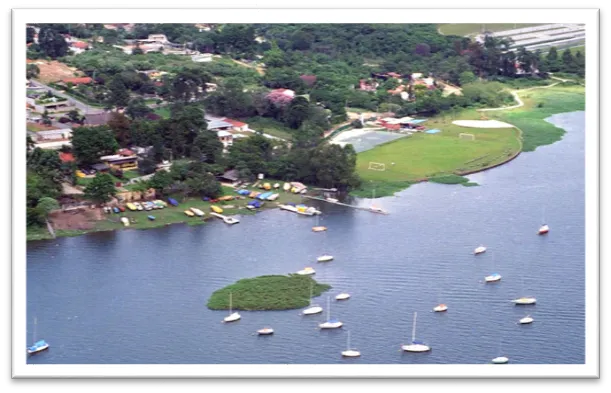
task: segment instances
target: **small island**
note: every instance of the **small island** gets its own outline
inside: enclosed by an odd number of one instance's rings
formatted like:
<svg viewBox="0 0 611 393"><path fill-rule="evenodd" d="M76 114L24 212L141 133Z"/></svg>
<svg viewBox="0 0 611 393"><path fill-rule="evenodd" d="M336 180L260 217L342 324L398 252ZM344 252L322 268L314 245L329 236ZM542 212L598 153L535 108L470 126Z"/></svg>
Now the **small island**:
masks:
<svg viewBox="0 0 611 393"><path fill-rule="evenodd" d="M318 296L332 287L326 284L320 284L310 277L293 274L286 275L269 275L252 278L242 279L233 284L227 286L214 292L208 301L207 308L214 310L229 310L229 295L232 294L232 310L256 311L267 310L282 310L302 308L308 306L310 299L310 289L313 297Z"/></svg>

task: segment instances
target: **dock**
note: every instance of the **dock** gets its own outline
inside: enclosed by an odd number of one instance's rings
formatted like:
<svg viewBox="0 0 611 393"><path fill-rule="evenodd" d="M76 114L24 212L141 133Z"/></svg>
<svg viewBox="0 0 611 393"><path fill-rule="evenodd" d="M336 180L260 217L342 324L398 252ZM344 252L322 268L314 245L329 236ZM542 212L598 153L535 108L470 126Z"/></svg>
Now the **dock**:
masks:
<svg viewBox="0 0 611 393"><path fill-rule="evenodd" d="M333 201L323 198L319 197L309 196L303 195L302 197L315 200L326 202L332 204L343 206L355 209L372 212L372 213L388 215L389 214L387 211L377 208L366 207L358 206L347 204L337 201Z"/></svg>
<svg viewBox="0 0 611 393"><path fill-rule="evenodd" d="M225 223L230 224L235 224L240 222L239 220L234 217L231 217L220 214L215 212L211 212L210 215L222 219Z"/></svg>

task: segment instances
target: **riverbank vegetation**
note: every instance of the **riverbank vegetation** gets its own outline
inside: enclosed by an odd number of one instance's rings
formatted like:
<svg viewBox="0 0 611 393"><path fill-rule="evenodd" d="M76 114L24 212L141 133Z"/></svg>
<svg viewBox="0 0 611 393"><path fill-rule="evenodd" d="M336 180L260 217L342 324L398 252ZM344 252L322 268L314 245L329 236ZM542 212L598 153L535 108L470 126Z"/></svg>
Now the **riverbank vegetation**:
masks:
<svg viewBox="0 0 611 393"><path fill-rule="evenodd" d="M213 293L207 303L207 307L213 310L228 310L231 293L233 310L245 310L249 311L262 310L282 310L302 308L308 306L310 299L310 290L312 289L313 297L319 296L324 292L330 289L330 285L317 283L312 277L293 274L285 275L271 275L239 280L235 283L218 290Z"/></svg>

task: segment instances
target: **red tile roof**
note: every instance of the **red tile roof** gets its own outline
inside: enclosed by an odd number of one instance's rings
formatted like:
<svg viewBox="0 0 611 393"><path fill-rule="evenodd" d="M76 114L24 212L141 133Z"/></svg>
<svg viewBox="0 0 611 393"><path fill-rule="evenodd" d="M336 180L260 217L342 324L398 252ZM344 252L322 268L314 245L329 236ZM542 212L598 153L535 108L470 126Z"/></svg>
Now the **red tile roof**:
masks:
<svg viewBox="0 0 611 393"><path fill-rule="evenodd" d="M122 155L123 156L130 156L134 155L134 151L133 153L131 150L124 148L119 150L118 149L118 154Z"/></svg>
<svg viewBox="0 0 611 393"><path fill-rule="evenodd" d="M62 82L67 83L71 83L75 85L82 84L88 84L93 82L92 78L90 77L79 77L75 78L68 78L63 80Z"/></svg>
<svg viewBox="0 0 611 393"><path fill-rule="evenodd" d="M247 125L248 124L239 121L227 118L224 118L223 121L224 121L231 124L236 127L242 127Z"/></svg>
<svg viewBox="0 0 611 393"><path fill-rule="evenodd" d="M89 46L89 44L85 42L79 41L75 41L77 42L73 42L72 45L73 47L81 49L87 49Z"/></svg>
<svg viewBox="0 0 611 393"><path fill-rule="evenodd" d="M72 153L66 153L60 152L59 155L60 161L63 162L71 162L75 161L75 159Z"/></svg>

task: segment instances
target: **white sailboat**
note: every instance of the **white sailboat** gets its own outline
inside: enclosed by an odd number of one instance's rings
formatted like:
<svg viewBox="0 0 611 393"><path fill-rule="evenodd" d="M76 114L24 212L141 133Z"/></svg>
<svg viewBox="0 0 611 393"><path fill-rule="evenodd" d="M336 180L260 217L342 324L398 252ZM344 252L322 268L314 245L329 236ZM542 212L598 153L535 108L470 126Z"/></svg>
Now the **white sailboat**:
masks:
<svg viewBox="0 0 611 393"><path fill-rule="evenodd" d="M348 331L347 344L347 348L346 350L341 352L342 356L345 357L358 357L361 355L359 351L350 348L350 331Z"/></svg>
<svg viewBox="0 0 611 393"><path fill-rule="evenodd" d="M320 256L317 258L317 262L329 262L333 260L334 258L333 256L328 254L323 254L325 255ZM323 239L323 246L327 245L326 244L326 236L325 234L325 239Z"/></svg>
<svg viewBox="0 0 611 393"><path fill-rule="evenodd" d="M533 322L534 322L534 318L533 318L529 315L527 315L519 320L519 324L529 324Z"/></svg>
<svg viewBox="0 0 611 393"><path fill-rule="evenodd" d="M228 316L224 318L223 322L233 322L238 320L242 317L241 316L238 312L233 312L232 314L232 293L230 293L230 297L229 314Z"/></svg>
<svg viewBox="0 0 611 393"><path fill-rule="evenodd" d="M311 284L310 289L310 305L306 309L302 311L301 315L309 315L318 314L322 312L323 308L316 304L312 304L311 300L313 295L313 284Z"/></svg>
<svg viewBox="0 0 611 393"><path fill-rule="evenodd" d="M494 364L505 364L509 362L509 360L506 356L502 356L501 353L501 339L499 339L499 346L498 348L499 356L495 357L490 361Z"/></svg>
<svg viewBox="0 0 611 393"><path fill-rule="evenodd" d="M400 346L402 350L408 352L426 352L431 350L431 348L423 342L419 340L416 340L416 326L417 312L415 312L413 321L412 338L410 344Z"/></svg>
<svg viewBox="0 0 611 393"><path fill-rule="evenodd" d="M257 330L257 334L260 335L271 335L274 333L274 329L267 327L265 328L264 328Z"/></svg>
<svg viewBox="0 0 611 393"><path fill-rule="evenodd" d="M331 319L330 310L330 297L328 297L327 312L327 321L323 323L319 324L319 328L322 329L330 329L341 328L343 325L343 323L335 318Z"/></svg>
<svg viewBox="0 0 611 393"><path fill-rule="evenodd" d="M335 299L339 301L344 300L350 299L351 295L347 293L341 293L337 295L336 295Z"/></svg>
<svg viewBox="0 0 611 393"><path fill-rule="evenodd" d="M28 347L27 348L27 353L30 354L34 354L45 350L49 348L49 344L44 340L40 340L36 341L37 319L35 316L34 321L32 346Z"/></svg>
<svg viewBox="0 0 611 393"><path fill-rule="evenodd" d="M485 277L485 279L484 279L486 283L491 283L500 281L502 277L499 273L493 273ZM495 256L493 253L493 270L495 267Z"/></svg>
<svg viewBox="0 0 611 393"><path fill-rule="evenodd" d="M516 305L530 305L535 304L537 300L535 297L529 296L524 296L511 301ZM521 287L523 293L524 291L524 279L522 276L521 281Z"/></svg>
<svg viewBox="0 0 611 393"><path fill-rule="evenodd" d="M475 255L483 253L488 249L482 245L478 246L480 247L475 248L474 253Z"/></svg>
<svg viewBox="0 0 611 393"><path fill-rule="evenodd" d="M327 230L328 229L324 226L320 226L319 221L319 215L317 215L316 218L316 227L315 225L312 229L313 232L322 232Z"/></svg>
<svg viewBox="0 0 611 393"><path fill-rule="evenodd" d="M369 210L376 213L386 214L387 212L384 210L374 205L375 195L375 189L374 187L372 194L372 201Z"/></svg>
<svg viewBox="0 0 611 393"><path fill-rule="evenodd" d="M539 229L538 234L541 235L547 234L549 231L549 227L546 223L545 225L545 208L543 209L542 220L543 224L542 225Z"/></svg>
<svg viewBox="0 0 611 393"><path fill-rule="evenodd" d="M307 267L297 272L296 274L301 275L312 275L316 273L314 269L311 267Z"/></svg>

